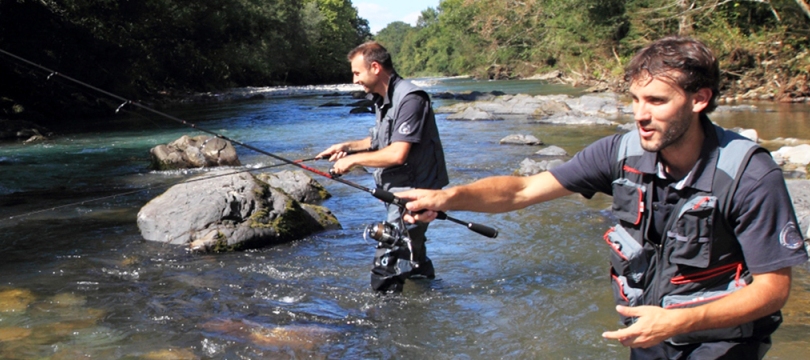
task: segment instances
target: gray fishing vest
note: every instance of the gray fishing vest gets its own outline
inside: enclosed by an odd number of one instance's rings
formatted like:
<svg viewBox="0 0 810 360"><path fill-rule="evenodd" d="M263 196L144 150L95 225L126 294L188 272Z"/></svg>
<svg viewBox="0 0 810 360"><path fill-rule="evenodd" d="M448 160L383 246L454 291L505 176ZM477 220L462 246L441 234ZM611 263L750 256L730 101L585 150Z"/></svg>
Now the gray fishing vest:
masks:
<svg viewBox="0 0 810 360"><path fill-rule="evenodd" d="M674 207L663 231L659 245L643 239L653 218L651 214L655 174L643 173L637 167L644 151L641 147L638 132L634 131L623 136L617 151L617 164L614 171L612 211L620 222L605 233L604 238L611 248L611 279L616 303L627 306L652 305L667 308L680 308L696 306L718 299L746 286L751 280L742 252L730 222L731 201L745 167L754 153L761 148L752 141L712 124L716 132L719 144L711 192L706 193L687 186L682 190L685 194ZM773 331L782 320L779 312L770 316L734 327L694 332L676 336L666 341L676 345L680 344L749 338L762 332ZM623 322L629 326L636 319L622 317Z"/></svg>
<svg viewBox="0 0 810 360"><path fill-rule="evenodd" d="M413 143L404 165L376 169L373 174L377 186L387 190L393 187L405 187L439 189L449 183L443 150L431 104L428 103L429 110L423 125L420 143ZM383 116L379 105L375 104L376 110L376 123L371 132L371 140L372 150L378 150L386 147L391 144L394 122L398 117L404 96L412 93L421 92L428 96L421 88L395 75L395 79L392 82L393 89L390 101L390 106Z"/></svg>

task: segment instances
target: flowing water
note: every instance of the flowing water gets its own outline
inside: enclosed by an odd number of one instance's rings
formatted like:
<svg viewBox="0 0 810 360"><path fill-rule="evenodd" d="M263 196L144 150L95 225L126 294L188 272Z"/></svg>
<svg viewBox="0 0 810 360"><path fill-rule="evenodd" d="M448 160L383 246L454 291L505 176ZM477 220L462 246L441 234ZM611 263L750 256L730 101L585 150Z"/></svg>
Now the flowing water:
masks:
<svg viewBox="0 0 810 360"><path fill-rule="evenodd" d="M182 248L142 240L135 222L138 209L164 190L159 188L92 202L83 201L151 187L168 186L200 171L148 172L148 149L187 134L200 134L161 118L138 113L105 120L80 131L68 131L54 140L30 145L6 144L0 147L0 275L0 359L74 359L87 357L109 359L403 358L424 359L625 359L629 352L619 344L601 339L601 332L619 328L608 285L608 249L600 238L610 223L606 213L610 200L606 195L587 201L577 195L506 214L451 213L458 218L499 228L498 239L487 239L452 223L438 221L430 226L428 248L438 275L434 281L407 282L402 295L380 297L369 290L369 271L374 249L360 237L366 225L385 219L382 205L366 193L318 177L334 197L322 203L333 211L344 227L287 244L243 252L223 254L192 254ZM328 101L352 102L347 97L337 98L295 91L283 97L173 109L169 113L211 130L290 159L308 158L336 141L364 137L373 122L373 115L349 115L347 107L318 107ZM484 176L510 174L538 148L498 145L499 139L514 133L531 134L572 154L596 139L615 132L614 128L553 126L514 121L452 122L439 115L437 120L443 140L452 184L466 183ZM806 265L795 269L793 296L786 309L787 320L775 336L771 359L801 358L810 343L810 273ZM712 118L723 125L756 128L762 138L789 137L810 139L810 106L772 106L765 112L718 114ZM455 79L424 82L429 91L492 90L529 94L577 93L577 89L534 82L481 82ZM256 167L276 162L245 149L237 149L243 164ZM347 175L346 179L371 187L370 175ZM66 204L70 206L20 217L15 215ZM330 164L322 162L313 165L326 170Z"/></svg>

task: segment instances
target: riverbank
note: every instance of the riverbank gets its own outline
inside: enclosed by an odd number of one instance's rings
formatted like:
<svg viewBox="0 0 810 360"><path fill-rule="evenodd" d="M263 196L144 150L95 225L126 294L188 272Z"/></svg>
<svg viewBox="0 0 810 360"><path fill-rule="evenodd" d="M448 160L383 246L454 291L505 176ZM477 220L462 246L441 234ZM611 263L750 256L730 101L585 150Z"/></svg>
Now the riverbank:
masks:
<svg viewBox="0 0 810 360"><path fill-rule="evenodd" d="M763 74L759 71L752 71L748 73L729 75L732 73L726 72L726 78L721 85L721 92L718 102L722 104L732 104L747 101L762 101L784 103L810 103L810 86L808 86L808 77L805 73L791 78L777 72ZM544 80L554 83L565 84L577 87L584 87L586 92L600 92L611 91L621 93L626 93L627 85L623 78L598 79L584 75L572 70L568 73L558 70L546 73L530 76L524 79L537 80Z"/></svg>

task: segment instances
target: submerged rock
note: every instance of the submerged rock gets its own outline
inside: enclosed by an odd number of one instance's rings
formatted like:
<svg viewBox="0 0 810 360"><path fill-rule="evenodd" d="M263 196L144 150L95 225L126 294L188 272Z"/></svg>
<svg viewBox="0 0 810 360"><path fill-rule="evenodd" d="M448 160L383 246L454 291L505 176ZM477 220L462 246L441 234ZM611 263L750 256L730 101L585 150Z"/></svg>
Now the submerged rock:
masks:
<svg viewBox="0 0 810 360"><path fill-rule="evenodd" d="M187 349L164 349L148 352L150 353L143 354L140 358L148 360L196 360L201 358L194 354L191 350Z"/></svg>
<svg viewBox="0 0 810 360"><path fill-rule="evenodd" d="M26 289L19 289L15 288L13 289L0 289L0 313L18 313L25 312L30 304L36 299L32 292Z"/></svg>
<svg viewBox="0 0 810 360"><path fill-rule="evenodd" d="M143 237L147 240L187 246L196 251L229 251L260 247L297 240L322 230L341 227L337 220L328 209L317 205L301 203L280 188L272 186L249 173L242 173L213 177L209 179L178 184L145 205L138 214L137 223ZM326 192L321 188L314 193Z"/></svg>
<svg viewBox="0 0 810 360"><path fill-rule="evenodd" d="M32 333L32 329L27 328L15 327L6 327L4 328L0 328L0 343L19 340L29 337Z"/></svg>
<svg viewBox="0 0 810 360"><path fill-rule="evenodd" d="M267 326L245 320L223 319L215 319L200 325L203 329L224 334L230 337L239 339L263 346L270 346L280 348L288 348L292 350L311 350L329 340L335 333L327 328L311 325Z"/></svg>

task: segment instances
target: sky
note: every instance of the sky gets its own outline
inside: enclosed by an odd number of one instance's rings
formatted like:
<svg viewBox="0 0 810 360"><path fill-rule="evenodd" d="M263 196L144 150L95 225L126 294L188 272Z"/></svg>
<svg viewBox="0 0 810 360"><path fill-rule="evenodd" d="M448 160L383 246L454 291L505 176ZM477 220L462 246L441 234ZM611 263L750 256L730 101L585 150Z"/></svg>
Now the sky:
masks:
<svg viewBox="0 0 810 360"><path fill-rule="evenodd" d="M351 3L358 9L359 16L368 20L371 32L375 34L392 22L401 21L408 23L415 27L418 18L422 11L430 7L437 8L439 4L440 0L356 0Z"/></svg>

